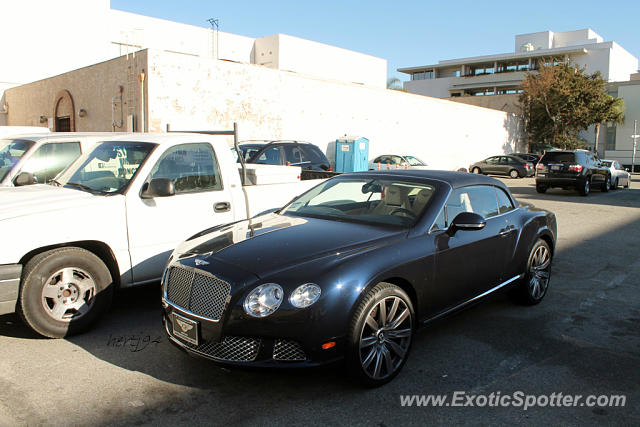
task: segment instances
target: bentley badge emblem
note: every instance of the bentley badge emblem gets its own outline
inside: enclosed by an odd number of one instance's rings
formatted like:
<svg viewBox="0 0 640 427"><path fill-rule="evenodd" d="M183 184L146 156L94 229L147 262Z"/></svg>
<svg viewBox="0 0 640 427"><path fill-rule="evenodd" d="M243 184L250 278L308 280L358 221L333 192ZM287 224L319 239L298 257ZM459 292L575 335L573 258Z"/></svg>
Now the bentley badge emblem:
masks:
<svg viewBox="0 0 640 427"><path fill-rule="evenodd" d="M196 258L195 261L195 265L200 266L205 265L209 265L210 263L204 260Z"/></svg>
<svg viewBox="0 0 640 427"><path fill-rule="evenodd" d="M184 333L186 333L193 328L193 324L190 324L179 319L176 319L177 324L178 324Z"/></svg>

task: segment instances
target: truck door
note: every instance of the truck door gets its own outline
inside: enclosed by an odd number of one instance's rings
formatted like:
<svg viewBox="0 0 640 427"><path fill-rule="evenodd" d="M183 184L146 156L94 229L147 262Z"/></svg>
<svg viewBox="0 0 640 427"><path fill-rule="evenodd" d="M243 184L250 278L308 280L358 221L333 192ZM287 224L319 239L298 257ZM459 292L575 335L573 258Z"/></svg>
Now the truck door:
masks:
<svg viewBox="0 0 640 427"><path fill-rule="evenodd" d="M134 283L160 279L162 270L171 252L178 244L196 233L212 226L234 221L234 211L230 188L225 185L212 145L207 143L189 143L169 147L157 161L146 180L143 189L152 178L167 178L173 181L175 192L174 196L143 199L138 192L128 192L127 197L127 210L129 241Z"/></svg>

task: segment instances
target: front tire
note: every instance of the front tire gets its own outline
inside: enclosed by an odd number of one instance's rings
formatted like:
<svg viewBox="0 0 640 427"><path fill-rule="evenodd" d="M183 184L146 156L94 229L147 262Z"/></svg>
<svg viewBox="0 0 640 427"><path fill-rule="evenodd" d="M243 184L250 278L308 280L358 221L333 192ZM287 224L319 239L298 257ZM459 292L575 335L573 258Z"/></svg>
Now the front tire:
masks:
<svg viewBox="0 0 640 427"><path fill-rule="evenodd" d="M547 292L550 279L552 255L548 243L542 239L538 239L535 243L530 252L524 277L519 282L515 291L516 298L522 303L526 305L534 305L541 302Z"/></svg>
<svg viewBox="0 0 640 427"><path fill-rule="evenodd" d="M415 324L415 314L410 298L402 289L390 283L381 282L368 293L355 312L349 330L346 360L350 372L357 376L364 385L371 387L380 386L390 381L400 372L406 361L410 350Z"/></svg>
<svg viewBox="0 0 640 427"><path fill-rule="evenodd" d="M607 192L610 190L611 186L611 178L608 174L603 184L601 186L601 192Z"/></svg>
<svg viewBox="0 0 640 427"><path fill-rule="evenodd" d="M97 321L108 308L112 299L113 287L111 274L100 258L85 249L70 247L47 251L35 256L26 264L23 274L18 303L18 313L25 323L38 334L51 338L62 338L86 331Z"/></svg>
<svg viewBox="0 0 640 427"><path fill-rule="evenodd" d="M472 173L477 174L481 174L481 170L477 167L475 167L472 169Z"/></svg>
<svg viewBox="0 0 640 427"><path fill-rule="evenodd" d="M542 194L546 192L547 188L545 185L541 184L537 184L536 186L536 190L537 192Z"/></svg>

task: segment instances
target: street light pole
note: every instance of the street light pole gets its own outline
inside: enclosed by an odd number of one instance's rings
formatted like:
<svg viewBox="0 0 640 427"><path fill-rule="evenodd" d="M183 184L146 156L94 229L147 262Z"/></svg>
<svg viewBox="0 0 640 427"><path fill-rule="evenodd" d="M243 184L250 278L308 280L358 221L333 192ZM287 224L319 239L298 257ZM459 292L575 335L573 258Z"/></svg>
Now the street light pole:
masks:
<svg viewBox="0 0 640 427"><path fill-rule="evenodd" d="M637 120L634 120L634 134L630 136L633 140L632 164L631 170L632 174L634 172L635 164L636 153L637 143L637 139L640 138L640 135L638 135L637 130Z"/></svg>

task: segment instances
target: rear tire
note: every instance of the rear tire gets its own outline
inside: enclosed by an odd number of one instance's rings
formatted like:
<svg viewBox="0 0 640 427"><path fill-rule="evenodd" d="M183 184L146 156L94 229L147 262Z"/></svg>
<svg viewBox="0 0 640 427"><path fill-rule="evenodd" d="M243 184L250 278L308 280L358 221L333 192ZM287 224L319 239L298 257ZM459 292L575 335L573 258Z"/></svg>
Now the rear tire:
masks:
<svg viewBox="0 0 640 427"><path fill-rule="evenodd" d="M481 174L481 170L477 167L475 167L472 169L472 173L477 174Z"/></svg>
<svg viewBox="0 0 640 427"><path fill-rule="evenodd" d="M540 303L546 294L550 280L552 256L550 248L547 242L542 239L538 239L535 243L530 252L524 277L518 283L513 294L517 301L525 305L534 305Z"/></svg>
<svg viewBox="0 0 640 427"><path fill-rule="evenodd" d="M611 185L611 190L616 190L618 187L619 183L619 179L617 178L616 178Z"/></svg>
<svg viewBox="0 0 640 427"><path fill-rule="evenodd" d="M106 265L94 254L84 249L73 247L49 250L33 257L26 265L23 273L17 308L18 313L24 322L38 334L51 338L62 338L86 331L105 313L111 302L113 291L112 277Z"/></svg>
<svg viewBox="0 0 640 427"><path fill-rule="evenodd" d="M346 362L349 372L355 375L365 386L374 387L380 386L390 381L400 372L406 361L410 351L415 323L415 313L409 296L400 288L390 283L381 282L370 291L359 305L353 316L349 329L346 356Z"/></svg>
<svg viewBox="0 0 640 427"><path fill-rule="evenodd" d="M513 169L509 172L509 176L513 179L516 179L520 177L520 175L518 171L514 169Z"/></svg>
<svg viewBox="0 0 640 427"><path fill-rule="evenodd" d="M546 192L547 188L546 186L541 184L537 184L536 186L536 190L537 192L542 194Z"/></svg>
<svg viewBox="0 0 640 427"><path fill-rule="evenodd" d="M585 197L589 195L591 186L591 182L590 177L585 178L585 182L580 189L579 187L578 190L578 191L581 196L585 196Z"/></svg>
<svg viewBox="0 0 640 427"><path fill-rule="evenodd" d="M601 186L601 192L607 192L610 190L611 186L611 178L608 174L605 179L605 180Z"/></svg>

